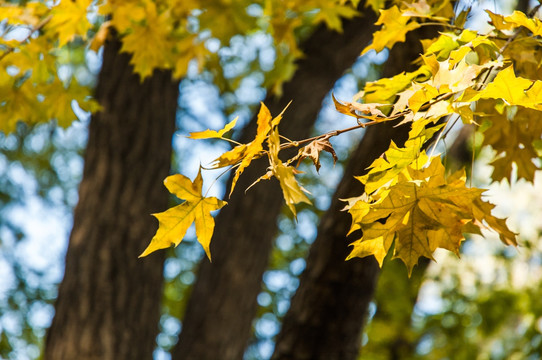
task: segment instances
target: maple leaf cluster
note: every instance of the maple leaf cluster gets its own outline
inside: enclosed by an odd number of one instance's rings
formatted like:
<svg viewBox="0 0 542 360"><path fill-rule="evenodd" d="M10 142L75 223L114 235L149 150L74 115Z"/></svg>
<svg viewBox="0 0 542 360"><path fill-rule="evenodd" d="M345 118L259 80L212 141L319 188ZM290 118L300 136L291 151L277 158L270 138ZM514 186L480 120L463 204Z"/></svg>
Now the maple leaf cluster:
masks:
<svg viewBox="0 0 542 360"><path fill-rule="evenodd" d="M519 12L507 17L488 12L493 29L484 35L462 27L467 14L459 13L451 30L442 32L436 39L423 42L424 52L420 57L418 70L365 84L364 90L355 96L352 102L340 101L332 96L337 111L355 118L357 125L300 141L281 140L278 129L283 113L273 118L263 103L258 116L258 129L255 139L247 144L236 143L234 147L217 158L212 164L215 168L231 166L235 171L230 193L234 190L237 180L252 160L267 155L269 162L268 171L255 182L275 178L279 181L286 203L295 217L297 203L310 203L305 190L294 177L298 172L291 164L309 158L319 171L321 151L329 152L336 162L336 155L329 139L344 132L389 121L410 125L409 137L401 147L392 142L387 151L371 165L366 174L356 177L364 186L364 194L348 199L345 209L353 216L350 234L361 229L362 236L355 241L348 259L373 255L381 265L390 251L405 263L410 274L421 256L433 259L433 252L438 248L446 249L458 255L466 233L482 235L481 228L495 230L504 244L517 245L516 235L507 226L505 220L492 215L493 205L483 199L484 190L467 186L464 170L448 175L439 155L429 155L426 151L447 135L449 129L457 120L480 127L484 132L484 144L496 150L494 180L511 179L514 163L519 177L532 181L538 168L539 142L542 135L540 116L542 109L542 85L538 69L531 62L540 64L542 53L539 46L540 22ZM397 3L382 11L377 23L383 28L374 34L374 42L363 51L380 51L404 40L406 33L429 22L447 24L454 18L451 1L416 1L408 3ZM191 134L192 139L221 138L236 125L234 120L219 131L209 130ZM297 155L287 160L280 160L279 151L290 147L301 147ZM519 54L518 46L536 57L534 62Z"/></svg>

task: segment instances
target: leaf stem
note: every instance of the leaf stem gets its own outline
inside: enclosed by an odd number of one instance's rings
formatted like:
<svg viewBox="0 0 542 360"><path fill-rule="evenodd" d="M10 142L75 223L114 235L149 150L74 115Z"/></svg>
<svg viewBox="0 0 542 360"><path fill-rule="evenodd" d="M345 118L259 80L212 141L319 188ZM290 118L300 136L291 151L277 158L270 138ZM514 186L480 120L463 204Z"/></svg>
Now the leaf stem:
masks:
<svg viewBox="0 0 542 360"><path fill-rule="evenodd" d="M374 125L384 121L378 121L374 120L367 123L362 123L348 128L336 130L331 131L320 135L305 139L291 142L286 144L281 144L281 150L299 146L300 145L325 138L329 138L344 133ZM386 119L386 121L390 119Z"/></svg>
<svg viewBox="0 0 542 360"><path fill-rule="evenodd" d="M220 138L220 139L225 140L238 146L243 145L242 143L241 145L241 143L229 138L221 137Z"/></svg>
<svg viewBox="0 0 542 360"><path fill-rule="evenodd" d="M233 169L233 168L238 166L237 164L233 166L228 168L221 173L215 178L211 184L207 189L205 194L204 197L207 197L207 195L209 191L217 181L217 180L225 174ZM200 165L200 167L206 170L211 170L205 168Z"/></svg>

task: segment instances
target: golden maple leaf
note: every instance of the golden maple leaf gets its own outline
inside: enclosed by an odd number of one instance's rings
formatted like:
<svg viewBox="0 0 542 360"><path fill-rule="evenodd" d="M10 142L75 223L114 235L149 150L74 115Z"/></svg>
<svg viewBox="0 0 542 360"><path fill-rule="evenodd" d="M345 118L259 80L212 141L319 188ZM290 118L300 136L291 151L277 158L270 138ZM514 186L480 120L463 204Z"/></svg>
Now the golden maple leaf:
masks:
<svg viewBox="0 0 542 360"><path fill-rule="evenodd" d="M481 199L482 189L466 188L464 172L459 172L451 176L446 180L444 176L444 167L440 161L440 157L434 156L427 167L409 166L398 175L399 181L374 200L360 198L357 202L351 201L347 208L353 217L351 232L360 228L363 232L363 237L352 243L353 249L347 259L374 255L380 265L395 241L394 258L400 258L407 267L409 275L421 256L432 259L432 255L436 248L444 248L458 255L460 245L464 238L463 233L479 233L484 221L492 229L497 231L505 244L516 244L515 234L508 229L504 220L491 215L492 205Z"/></svg>
<svg viewBox="0 0 542 360"><path fill-rule="evenodd" d="M59 44L59 48L71 41L77 36L81 36L82 38L86 38L87 31L90 29L91 25L87 18L87 9L91 4L91 0L74 0L76 1L62 0L51 11L51 19L45 28L48 31L52 31L58 33Z"/></svg>
<svg viewBox="0 0 542 360"><path fill-rule="evenodd" d="M223 129L217 131L208 129L204 131L196 132L191 132L189 138L192 139L200 139L219 138L223 138L223 135L228 132L235 127L238 117L236 117L230 122L225 125Z"/></svg>
<svg viewBox="0 0 542 360"><path fill-rule="evenodd" d="M176 246L181 242L191 224L195 222L197 240L203 247L209 260L211 261L210 244L215 225L214 220L210 213L223 207L227 203L215 197L206 197L202 195L202 183L201 168L193 182L188 178L180 174L170 176L165 179L164 183L168 190L179 198L186 201L164 212L153 214L159 221L159 227L155 235L148 246L139 257L143 257L157 250L167 248L173 244Z"/></svg>
<svg viewBox="0 0 542 360"><path fill-rule="evenodd" d="M230 196L233 191L239 177L243 172L245 168L249 166L253 159L260 154L263 149L263 144L271 128L271 121L272 117L267 107L261 102L261 107L257 117L257 132L254 140L248 144L241 144L235 147L214 160L212 167L214 168L218 168L231 165L238 165L232 183L230 191ZM282 113L277 117L277 119L281 117Z"/></svg>
<svg viewBox="0 0 542 360"><path fill-rule="evenodd" d="M408 32L419 27L420 25L414 21L410 22L411 18L410 16L404 16L396 5L391 8L386 10L380 10L381 15L375 25L383 25L382 29L374 33L373 39L373 43L363 50L362 55L372 49L378 52L382 51L385 48L391 49L396 42L405 42L405 37Z"/></svg>
<svg viewBox="0 0 542 360"><path fill-rule="evenodd" d="M542 110L542 81L538 80L533 80L521 77L516 77L513 66L509 66L498 73L494 80L482 91L478 95L474 100L478 98L487 99L502 99L509 105L517 105L538 110Z"/></svg>
<svg viewBox="0 0 542 360"><path fill-rule="evenodd" d="M281 115L271 122L272 130L267 140L269 149L268 154L270 163L269 170L279 181L285 201L295 217L296 215L296 210L294 205L301 202L311 204L311 202L304 193L305 189L299 185L295 178L295 174L300 172L294 168L283 163L278 156L280 149L280 139L278 131L278 125L281 119ZM267 173L264 177L268 176Z"/></svg>

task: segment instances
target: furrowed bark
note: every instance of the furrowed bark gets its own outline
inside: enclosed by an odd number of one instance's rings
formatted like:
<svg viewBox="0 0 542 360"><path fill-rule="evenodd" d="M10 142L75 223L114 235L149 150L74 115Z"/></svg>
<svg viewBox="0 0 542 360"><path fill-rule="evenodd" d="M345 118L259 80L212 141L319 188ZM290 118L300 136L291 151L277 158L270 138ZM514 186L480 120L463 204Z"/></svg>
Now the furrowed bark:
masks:
<svg viewBox="0 0 542 360"><path fill-rule="evenodd" d="M213 263L204 259L200 266L197 279L187 306L179 341L171 354L174 360L216 360L241 359L249 338L252 320L257 308L256 296L261 290L261 278L266 268L276 230L276 219L283 205L281 189L274 183L258 184L247 192L243 192L256 178L265 173L265 164L261 162L246 169L239 181L227 207L222 209L216 220L216 228L211 247ZM373 24L376 18L373 14L343 22L345 31L341 34L322 28L317 29L303 45L305 58L300 61L293 79L284 86L282 98L277 99L269 95L265 102L274 116L280 113L290 100L295 100L287 111L280 127L281 134L296 139L307 137L320 109L322 101L335 82L354 62L370 38L374 30ZM244 141L251 141L255 132L255 121L252 121L242 137Z"/></svg>
<svg viewBox="0 0 542 360"><path fill-rule="evenodd" d="M368 128L359 145L348 162L342 179L335 193L330 207L321 219L317 237L311 248L305 270L301 276L299 288L292 299L290 308L283 320L282 328L276 340L275 351L271 359L353 360L358 358L361 345L361 336L366 319L368 306L373 297L380 270L374 257L344 261L350 251L348 245L361 236L359 232L346 236L351 224L351 216L346 212L341 211L346 204L338 199L357 196L363 193L363 185L352 177L363 174L366 168L388 148L391 140L398 144L402 144L408 135L409 126L393 127L393 124L386 123ZM419 43L420 35L408 37L407 43L396 45L385 65L383 76L388 77L408 69L408 64L416 58L421 51Z"/></svg>
<svg viewBox="0 0 542 360"><path fill-rule="evenodd" d="M154 350L160 312L164 251L142 259L137 258L153 236L157 223L149 214L165 210L168 204L168 194L162 183L170 168L172 150L171 141L174 130L179 84L173 81L169 72L156 72L142 83L129 64L130 56L120 52L120 42L113 40L106 43L97 90L97 98L104 109L93 115L90 123L83 178L79 191L79 201L74 213L74 223L67 252L65 273L55 307L55 317L47 335L43 359L58 360L88 359L115 360L151 359Z"/></svg>

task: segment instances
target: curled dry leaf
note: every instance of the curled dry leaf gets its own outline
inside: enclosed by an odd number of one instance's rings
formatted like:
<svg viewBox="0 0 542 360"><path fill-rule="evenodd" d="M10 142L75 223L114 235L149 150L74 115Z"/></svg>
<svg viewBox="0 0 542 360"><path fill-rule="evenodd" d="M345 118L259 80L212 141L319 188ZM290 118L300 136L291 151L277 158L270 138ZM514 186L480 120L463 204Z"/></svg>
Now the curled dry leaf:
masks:
<svg viewBox="0 0 542 360"><path fill-rule="evenodd" d="M324 138L315 140L310 143L306 146L301 149L298 154L298 160L297 167L301 161L306 158L310 158L313 162L318 172L321 165L320 166L319 156L321 151L325 151L329 152L332 156L335 164L338 159L336 154L329 140L329 136Z"/></svg>

